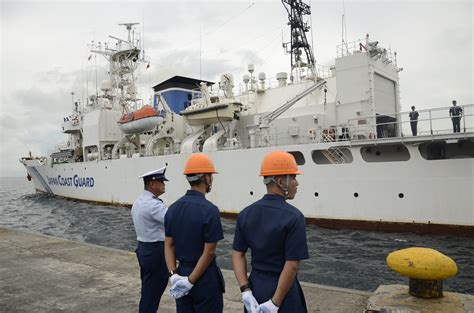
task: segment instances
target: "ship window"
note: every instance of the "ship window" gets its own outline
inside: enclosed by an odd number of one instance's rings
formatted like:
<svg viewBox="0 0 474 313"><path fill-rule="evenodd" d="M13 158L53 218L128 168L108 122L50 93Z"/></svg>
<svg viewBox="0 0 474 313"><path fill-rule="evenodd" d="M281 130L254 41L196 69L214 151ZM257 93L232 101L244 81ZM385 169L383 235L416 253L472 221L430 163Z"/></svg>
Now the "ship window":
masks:
<svg viewBox="0 0 474 313"><path fill-rule="evenodd" d="M298 166L299 164L300 166L305 164L305 159L303 153L299 151L288 151L288 153L292 154L294 157Z"/></svg>
<svg viewBox="0 0 474 313"><path fill-rule="evenodd" d="M407 161L411 158L408 149L404 145L396 144L394 145L388 145L368 146L360 148L362 158L367 162L390 162Z"/></svg>
<svg viewBox="0 0 474 313"><path fill-rule="evenodd" d="M313 150L311 153L312 158L314 163L319 164L344 164L353 162L353 156L351 152L348 148L331 148L327 150Z"/></svg>
<svg viewBox="0 0 474 313"><path fill-rule="evenodd" d="M474 142L466 140L460 140L453 143L447 143L444 141L424 143L419 146L419 150L422 157L427 160L453 159L470 158L474 158Z"/></svg>

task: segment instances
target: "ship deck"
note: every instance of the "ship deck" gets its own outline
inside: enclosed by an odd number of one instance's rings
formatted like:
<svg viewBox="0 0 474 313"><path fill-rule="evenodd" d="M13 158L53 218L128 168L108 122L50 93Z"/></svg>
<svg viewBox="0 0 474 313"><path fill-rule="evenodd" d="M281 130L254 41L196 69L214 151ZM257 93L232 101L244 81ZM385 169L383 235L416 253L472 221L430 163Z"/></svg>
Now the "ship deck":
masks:
<svg viewBox="0 0 474 313"><path fill-rule="evenodd" d="M448 143L456 142L460 140L474 140L474 132L464 132L460 133L427 134L415 136L403 136L383 138L369 139L360 140L340 141L332 142L331 144L337 143L338 146L362 146L384 144L393 144L397 143L410 144L416 145L421 143L439 141L445 141Z"/></svg>

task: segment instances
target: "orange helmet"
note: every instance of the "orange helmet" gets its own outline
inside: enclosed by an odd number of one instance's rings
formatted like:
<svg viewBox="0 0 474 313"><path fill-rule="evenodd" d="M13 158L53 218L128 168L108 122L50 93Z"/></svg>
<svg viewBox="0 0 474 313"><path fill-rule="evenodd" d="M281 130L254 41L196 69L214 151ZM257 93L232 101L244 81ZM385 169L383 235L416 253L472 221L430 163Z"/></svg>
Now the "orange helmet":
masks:
<svg viewBox="0 0 474 313"><path fill-rule="evenodd" d="M270 176L285 175L289 175L296 174L294 175L303 174L298 169L297 164L293 155L287 152L283 151L274 151L267 154L264 158L261 165L260 176Z"/></svg>
<svg viewBox="0 0 474 313"><path fill-rule="evenodd" d="M186 164L184 172L185 175L193 174L197 174L216 173L213 163L210 158L206 155L201 153L195 153L190 156Z"/></svg>

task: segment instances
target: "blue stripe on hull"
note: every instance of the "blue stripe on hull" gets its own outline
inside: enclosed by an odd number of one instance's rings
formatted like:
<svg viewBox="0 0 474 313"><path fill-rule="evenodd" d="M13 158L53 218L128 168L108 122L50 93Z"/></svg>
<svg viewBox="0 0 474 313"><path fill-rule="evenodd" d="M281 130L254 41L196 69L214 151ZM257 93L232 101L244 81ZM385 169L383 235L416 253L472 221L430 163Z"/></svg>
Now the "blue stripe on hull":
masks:
<svg viewBox="0 0 474 313"><path fill-rule="evenodd" d="M47 183L35 167L27 167L27 171L34 175L35 176L41 184L46 191L48 193L53 194L53 193L51 189Z"/></svg>

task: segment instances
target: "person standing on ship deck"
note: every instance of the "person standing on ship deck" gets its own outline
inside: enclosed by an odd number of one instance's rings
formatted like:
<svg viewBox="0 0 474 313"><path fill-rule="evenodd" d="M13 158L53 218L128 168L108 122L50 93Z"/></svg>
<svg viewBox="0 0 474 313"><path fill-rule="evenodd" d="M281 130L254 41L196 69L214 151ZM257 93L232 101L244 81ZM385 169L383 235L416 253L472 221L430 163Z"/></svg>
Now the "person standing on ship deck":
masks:
<svg viewBox="0 0 474 313"><path fill-rule="evenodd" d="M184 173L191 187L186 194L170 206L165 218L165 256L170 276L171 286L170 293L172 297L176 299L176 308L178 313L190 312L219 313L223 312L223 294L225 290L225 284L221 271L217 265L215 253L218 241L223 239L223 231L218 208L205 198L206 193L211 191L213 179L212 175L216 173L213 163L205 154L198 153L190 156L185 167ZM176 269L176 260L180 262Z"/></svg>
<svg viewBox="0 0 474 313"><path fill-rule="evenodd" d="M411 130L413 136L417 136L417 127L418 117L419 115L417 111L415 111L415 106L413 106L411 107L412 111L409 114Z"/></svg>
<svg viewBox="0 0 474 313"><path fill-rule="evenodd" d="M168 181L165 176L166 166L157 170L143 174L140 178L143 178L144 184L144 191L136 200L133 204L131 212L138 242L136 252L140 268L141 288L141 297L139 305L139 312L156 313L163 293L166 288L168 281L168 273L164 253L164 241L165 237L164 228L164 219L167 209L162 200L157 197L165 193L165 181Z"/></svg>
<svg viewBox="0 0 474 313"><path fill-rule="evenodd" d="M460 132L460 122L462 114L463 111L461 107L457 106L456 107L457 101L453 99L452 104L453 105L449 110L449 114L452 120L453 126L453 133Z"/></svg>
<svg viewBox="0 0 474 313"><path fill-rule="evenodd" d="M294 157L289 153L281 151L275 151L266 155L261 165L260 176L264 176L264 183L267 189L267 194L261 199L247 207L239 214L236 224L232 257L234 272L241 289L245 312L263 312L267 313L280 312L308 312L303 292L297 278L297 274L300 261L309 258L306 236L305 219L302 213L295 207L287 203L286 199L293 199L297 191L298 183L295 176L300 174ZM246 252L250 247L251 253L251 263L252 269L249 279L247 275Z"/></svg>

